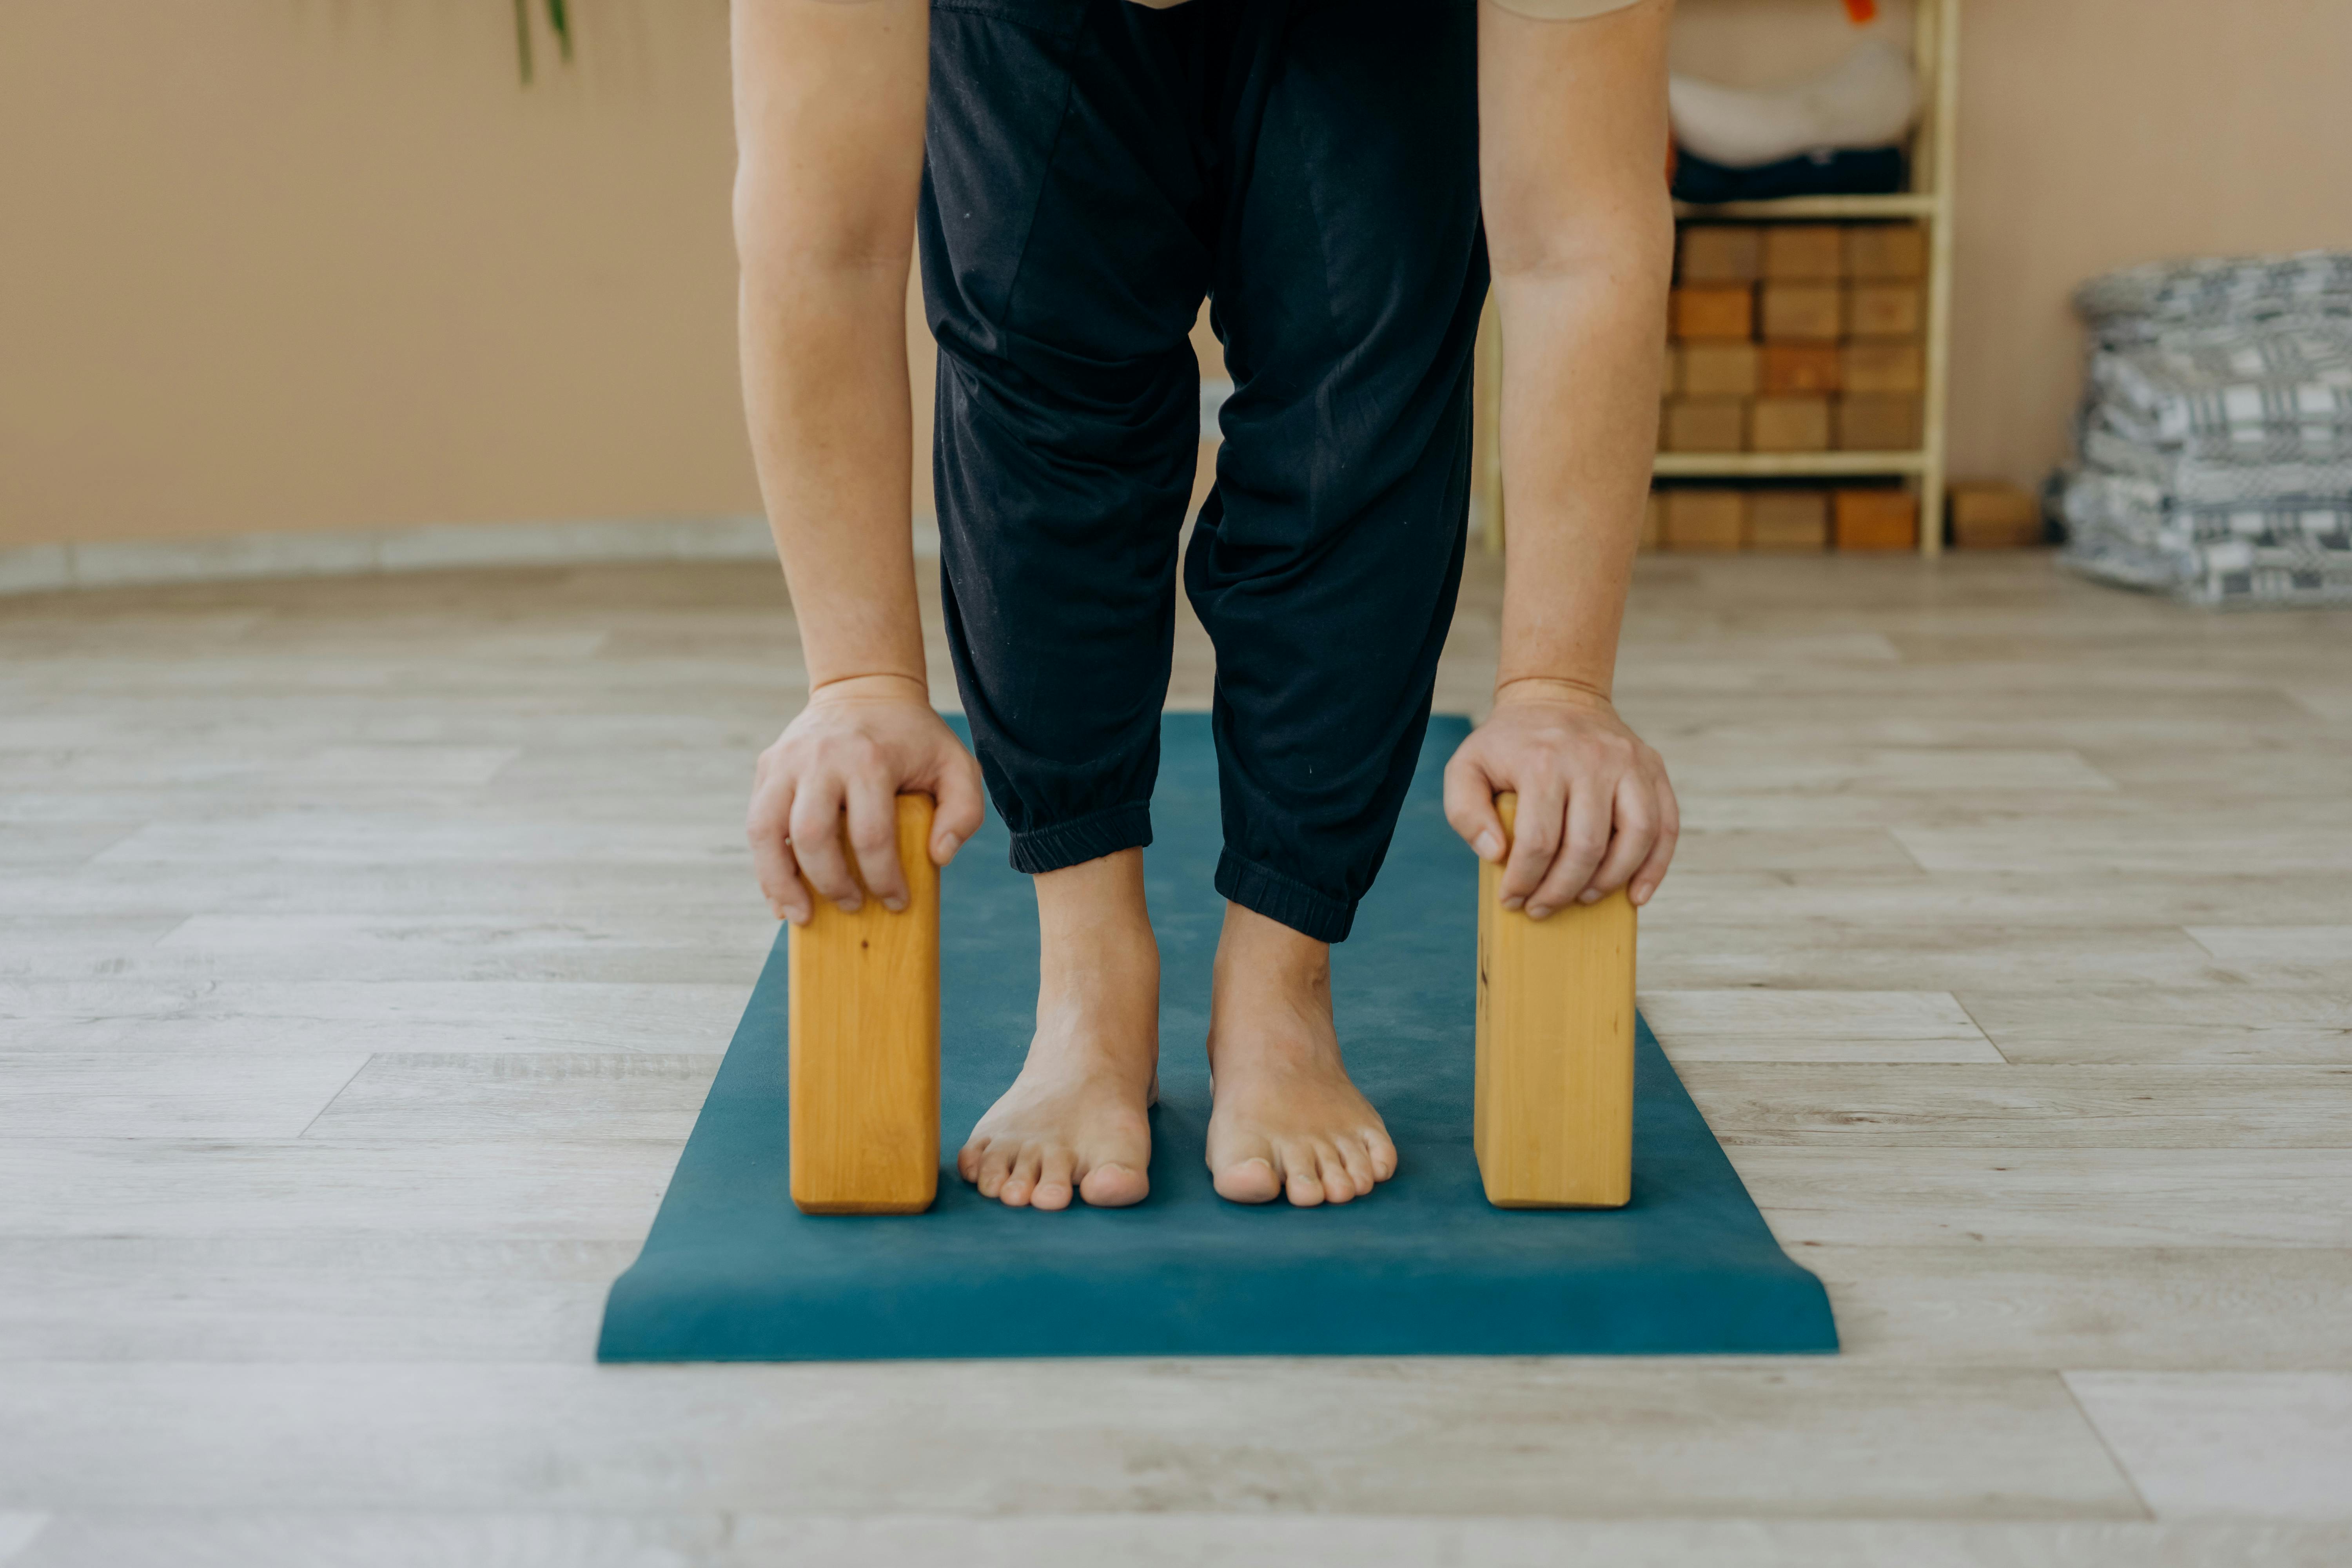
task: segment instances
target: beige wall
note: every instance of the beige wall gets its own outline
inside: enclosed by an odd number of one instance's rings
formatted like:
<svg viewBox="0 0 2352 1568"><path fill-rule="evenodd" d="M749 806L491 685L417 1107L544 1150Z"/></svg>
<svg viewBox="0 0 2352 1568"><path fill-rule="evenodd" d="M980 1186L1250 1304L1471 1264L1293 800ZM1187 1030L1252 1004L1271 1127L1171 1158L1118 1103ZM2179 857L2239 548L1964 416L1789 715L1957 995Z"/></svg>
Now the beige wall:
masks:
<svg viewBox="0 0 2352 1568"><path fill-rule="evenodd" d="M585 0L578 63L557 68L543 47L537 86L518 86L510 14L503 0L0 0L0 542L439 522L755 510L734 374L725 0Z"/></svg>
<svg viewBox="0 0 2352 1568"><path fill-rule="evenodd" d="M737 404L727 202L730 153L722 0L579 0L581 59L518 88L507 6L484 0L0 0L0 544L431 522L744 512L758 506ZM1969 0L1966 26L1952 454L1957 470L2032 479L2063 452L2079 352L2064 294L2082 275L2155 255L2352 244L2351 3L2319 0ZM1833 0L1685 0L1680 63L1720 77L1773 77L1845 43Z"/></svg>

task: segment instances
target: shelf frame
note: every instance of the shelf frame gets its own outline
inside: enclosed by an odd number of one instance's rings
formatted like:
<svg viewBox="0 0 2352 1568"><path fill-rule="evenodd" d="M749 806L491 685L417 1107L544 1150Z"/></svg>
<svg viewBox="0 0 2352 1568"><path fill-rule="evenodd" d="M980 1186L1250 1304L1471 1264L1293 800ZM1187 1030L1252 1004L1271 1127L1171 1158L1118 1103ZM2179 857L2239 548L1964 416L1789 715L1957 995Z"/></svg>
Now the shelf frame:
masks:
<svg viewBox="0 0 2352 1568"><path fill-rule="evenodd" d="M1910 149L1911 191L1888 195L1818 196L1718 204L1674 203L1675 217L1753 222L1906 219L1923 224L1929 237L1921 447L1907 452L1721 453L1658 453L1652 471L1660 479L1896 476L1913 483L1919 501L1919 552L1930 559L1942 553L1947 482L1947 431L1951 328L1960 0L1914 0L1912 47L1915 68L1927 97ZM1473 518L1489 553L1501 553L1506 544L1506 511L1499 438L1502 341L1498 314L1490 293L1478 333L1474 398Z"/></svg>

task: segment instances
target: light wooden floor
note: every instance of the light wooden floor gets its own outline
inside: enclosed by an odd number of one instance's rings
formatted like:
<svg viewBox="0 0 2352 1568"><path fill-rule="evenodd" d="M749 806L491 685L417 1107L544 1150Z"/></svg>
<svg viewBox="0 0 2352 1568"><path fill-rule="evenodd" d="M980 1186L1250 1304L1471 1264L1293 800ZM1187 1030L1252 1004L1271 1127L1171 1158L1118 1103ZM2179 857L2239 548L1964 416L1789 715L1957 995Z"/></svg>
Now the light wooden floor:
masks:
<svg viewBox="0 0 2352 1568"><path fill-rule="evenodd" d="M2038 558L1645 561L1625 655L1622 697L1681 781L1691 834L1643 937L1648 1012L1783 1242L1829 1281L1850 1350L1836 1361L1103 1363L597 1369L589 1359L603 1288L633 1255L771 933L746 872L739 823L751 758L800 699L793 631L772 573L744 566L524 572L155 590L0 601L0 1553L11 1565L305 1564L1197 1563L2343 1564L2352 1552L2352 616L2213 616L2074 582ZM1474 709L1489 676L1496 574L1477 560L1440 702ZM1177 700L1203 698L1209 659L1188 627Z"/></svg>

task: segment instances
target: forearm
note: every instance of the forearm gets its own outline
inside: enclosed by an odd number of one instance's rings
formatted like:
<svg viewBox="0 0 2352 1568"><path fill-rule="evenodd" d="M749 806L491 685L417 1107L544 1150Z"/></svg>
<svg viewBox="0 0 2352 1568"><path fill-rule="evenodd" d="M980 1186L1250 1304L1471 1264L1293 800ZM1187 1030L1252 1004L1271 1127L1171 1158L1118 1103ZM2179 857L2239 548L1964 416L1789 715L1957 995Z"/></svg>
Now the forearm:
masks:
<svg viewBox="0 0 2352 1568"><path fill-rule="evenodd" d="M1500 432L1507 510L1507 562L1496 684L1560 682L1607 698L1655 444L1671 223L1662 190L1654 223L1630 216L1622 237L1588 260L1566 267L1498 274L1495 286L1504 340Z"/></svg>
<svg viewBox="0 0 2352 1568"><path fill-rule="evenodd" d="M857 676L894 674L922 683L926 675L911 547L911 426L905 325L905 264L863 266L746 260L740 289L740 321L746 411L762 496L792 597L812 689Z"/></svg>
<svg viewBox="0 0 2352 1568"><path fill-rule="evenodd" d="M1606 698L1654 450L1674 220L1665 184L1667 0L1641 0L1584 21L1539 21L1493 4L1480 6L1481 185L1502 335L1501 456L1506 504L1507 564L1498 678L1500 684L1555 682Z"/></svg>
<svg viewBox="0 0 2352 1568"><path fill-rule="evenodd" d="M747 422L761 489L792 595L812 689L860 677L899 678L922 696L925 668L911 549L911 427L904 305L921 169L928 71L929 0L741 0L731 8L738 163L732 216L740 269L739 326Z"/></svg>

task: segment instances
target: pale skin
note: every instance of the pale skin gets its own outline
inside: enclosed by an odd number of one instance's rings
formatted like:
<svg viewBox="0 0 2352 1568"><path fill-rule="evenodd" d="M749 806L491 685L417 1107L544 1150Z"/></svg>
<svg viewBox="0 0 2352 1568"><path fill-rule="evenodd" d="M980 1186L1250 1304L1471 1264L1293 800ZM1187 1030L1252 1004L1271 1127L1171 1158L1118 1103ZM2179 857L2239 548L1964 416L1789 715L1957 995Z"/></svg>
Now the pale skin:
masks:
<svg viewBox="0 0 2352 1568"><path fill-rule="evenodd" d="M802 631L810 702L760 758L747 825L761 888L778 919L805 922L820 897L851 909L870 894L895 910L907 896L892 831L894 795L925 792L938 801L930 858L945 866L983 819L979 765L930 708L909 533L912 451L904 300L913 249L928 68L929 0L738 0L731 15L739 163L734 203L745 405L761 484ZM1672 221L1664 182L1666 0L1578 21L1531 20L1480 0L1481 195L1507 354L1500 423L1511 522L1495 708L1445 769L1447 819L1480 857L1504 860L1500 900L1538 920L1622 888L1638 905L1654 896L1672 860L1680 818L1663 763L1612 708L1613 665L1653 449ZM1042 942L1037 1031L1022 1073L958 1153L958 1172L982 1194L1013 1206L1122 1205L1145 1196L1158 1059L1159 961L1144 897L1139 849L1035 877ZM1217 1192L1238 1202L1348 1203L1395 1173L1398 1155L1379 1114L1349 1080L1332 1019L1328 946L1240 906L1229 904L1215 963L1208 1048L1215 1090L1206 1155ZM1507 847L1494 795L1518 795L1517 837Z"/></svg>

